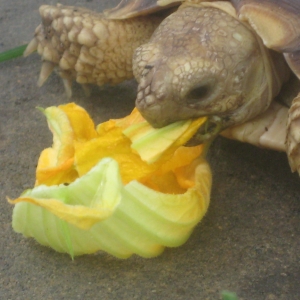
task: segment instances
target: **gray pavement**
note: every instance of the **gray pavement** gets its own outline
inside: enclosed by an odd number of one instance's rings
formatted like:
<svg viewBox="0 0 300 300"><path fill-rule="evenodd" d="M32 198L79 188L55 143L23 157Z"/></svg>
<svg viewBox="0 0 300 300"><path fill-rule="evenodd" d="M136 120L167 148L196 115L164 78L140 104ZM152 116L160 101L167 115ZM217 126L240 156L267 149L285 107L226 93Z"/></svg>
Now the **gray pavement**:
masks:
<svg viewBox="0 0 300 300"><path fill-rule="evenodd" d="M104 253L79 257L72 261L68 255L60 254L39 245L32 239L26 239L12 230L11 225L12 206L6 202L6 196L17 197L23 190L33 186L35 167L40 151L51 144L52 138L44 117L35 107L40 106L45 107L68 102L61 81L54 73L42 88L37 88L36 83L40 67L40 58L35 54L26 59L20 58L0 65L0 206L0 299L201 299L220 299L221 290L235 291L243 300L300 300L300 255L299 251L300 221L300 180L298 175L291 173L284 153L278 153L219 138L215 142L209 155L214 177L211 204L207 215L197 227L188 242L180 248L168 249L159 257L152 259L143 259L135 256L127 260L119 260ZM0 0L0 52L29 42L39 21L38 8L46 0ZM132 81L113 87L95 87L90 98L86 99L80 87L76 86L72 100L86 108L97 123L112 118L121 117L130 112L134 105L136 83ZM75 4L99 10L113 5L119 1L97 0L73 1L61 1L64 4ZM47 2L54 5L56 0Z"/></svg>

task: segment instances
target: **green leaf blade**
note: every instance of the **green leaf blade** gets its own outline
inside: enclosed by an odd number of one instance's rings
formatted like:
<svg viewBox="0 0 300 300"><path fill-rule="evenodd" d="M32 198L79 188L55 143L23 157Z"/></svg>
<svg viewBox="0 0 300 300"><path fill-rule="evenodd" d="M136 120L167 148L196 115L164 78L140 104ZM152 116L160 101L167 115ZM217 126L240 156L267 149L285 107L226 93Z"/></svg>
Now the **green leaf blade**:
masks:
<svg viewBox="0 0 300 300"><path fill-rule="evenodd" d="M16 58L22 56L27 46L27 44L20 46L0 53L0 62L2 62Z"/></svg>

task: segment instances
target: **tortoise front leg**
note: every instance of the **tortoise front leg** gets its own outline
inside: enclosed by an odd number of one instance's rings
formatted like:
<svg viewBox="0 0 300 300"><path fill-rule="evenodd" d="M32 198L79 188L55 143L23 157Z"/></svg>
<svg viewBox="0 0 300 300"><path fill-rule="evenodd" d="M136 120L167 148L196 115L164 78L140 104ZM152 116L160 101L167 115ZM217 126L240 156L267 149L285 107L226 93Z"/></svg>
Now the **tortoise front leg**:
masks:
<svg viewBox="0 0 300 300"><path fill-rule="evenodd" d="M300 92L298 95L293 101L289 111L287 123L286 149L288 156L289 163L292 170L292 172L298 171L299 175L300 173Z"/></svg>
<svg viewBox="0 0 300 300"><path fill-rule="evenodd" d="M279 151L286 151L287 153L288 159L292 172L296 171L300 174L300 92L297 97L295 97L290 108L290 109L274 101L266 112L251 120L243 124L229 128L221 133L225 137L252 144L259 147L267 148Z"/></svg>
<svg viewBox="0 0 300 300"><path fill-rule="evenodd" d="M231 127L222 132L222 136L251 144L259 147L271 149L279 151L285 151L286 149L285 143L286 137L286 125L288 117L288 108L274 101L273 101L267 111L253 119L242 124Z"/></svg>
<svg viewBox="0 0 300 300"><path fill-rule="evenodd" d="M43 22L36 28L34 38L29 44L23 55L27 56L36 50L41 57L43 62L38 83L39 87L43 84L54 69L57 68L62 79L68 96L71 96L71 86L73 79L82 85L91 84L103 85L104 84L116 84L133 77L132 68L132 58L134 50L149 39L162 18L157 16L145 17L140 17L123 20L112 20L108 19L102 14L91 11L83 8L63 6L61 5L54 6L42 5L39 10Z"/></svg>

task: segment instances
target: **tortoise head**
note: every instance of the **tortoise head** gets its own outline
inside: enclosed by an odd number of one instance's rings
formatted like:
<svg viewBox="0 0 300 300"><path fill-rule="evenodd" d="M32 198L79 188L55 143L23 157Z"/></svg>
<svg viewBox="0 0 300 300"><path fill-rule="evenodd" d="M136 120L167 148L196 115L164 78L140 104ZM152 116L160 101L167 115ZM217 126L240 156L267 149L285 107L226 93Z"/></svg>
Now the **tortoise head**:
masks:
<svg viewBox="0 0 300 300"><path fill-rule="evenodd" d="M217 8L204 6L184 6L164 20L154 33L149 43L141 46L136 50L133 60L134 75L139 83L136 105L144 117L155 127L161 127L173 122L180 120L205 116L217 116L221 118L222 128L243 122L265 110L269 105L277 87L274 87L274 74L268 53L259 39L251 29L231 15Z"/></svg>

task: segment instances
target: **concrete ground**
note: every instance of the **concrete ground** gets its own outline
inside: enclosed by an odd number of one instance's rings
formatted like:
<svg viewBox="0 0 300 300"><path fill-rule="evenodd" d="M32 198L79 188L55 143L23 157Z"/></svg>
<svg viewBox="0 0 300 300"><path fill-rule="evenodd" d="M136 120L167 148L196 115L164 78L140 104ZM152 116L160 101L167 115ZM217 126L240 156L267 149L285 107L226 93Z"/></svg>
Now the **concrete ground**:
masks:
<svg viewBox="0 0 300 300"><path fill-rule="evenodd" d="M219 138L215 141L209 155L214 177L211 204L207 215L197 227L188 242L180 248L168 249L159 257L152 259L133 257L127 260L120 260L104 253L79 257L72 261L68 255L60 254L39 245L32 239L27 239L13 231L11 226L12 206L6 202L6 196L17 197L23 190L33 186L35 168L38 156L42 149L51 145L52 139L44 117L35 107L45 107L68 102L60 79L54 73L41 89L36 86L40 65L40 58L35 54L26 59L22 58L0 64L0 194L0 240L0 299L200 299L221 299L220 293L223 289L236 292L241 300L300 300L300 255L299 251L300 221L300 181L298 175L290 173L286 155ZM39 21L38 7L48 0L7 1L0 0L0 52L29 42ZM115 87L95 87L90 98L86 99L80 87L76 86L72 100L87 109L97 123L112 118L121 117L130 112L134 105L136 84L128 82ZM59 1L61 2L100 10L117 4L118 0ZM56 0L47 2L54 5Z"/></svg>

